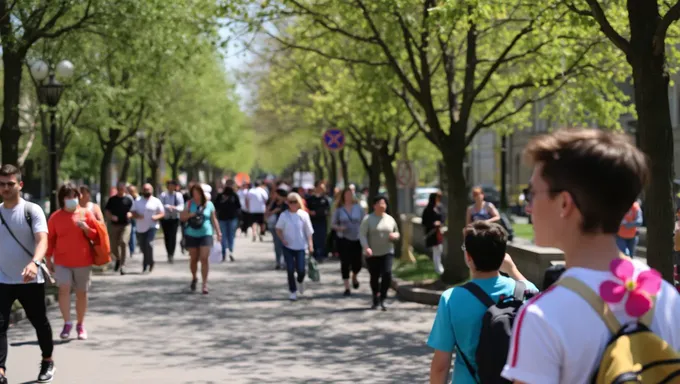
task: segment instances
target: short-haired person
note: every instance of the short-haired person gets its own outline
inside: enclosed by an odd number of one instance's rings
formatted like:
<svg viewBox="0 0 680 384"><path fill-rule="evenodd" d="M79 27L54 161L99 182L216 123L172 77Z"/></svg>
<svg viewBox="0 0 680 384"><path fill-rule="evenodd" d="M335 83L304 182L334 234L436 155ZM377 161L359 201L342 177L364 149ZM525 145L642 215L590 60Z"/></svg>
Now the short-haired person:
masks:
<svg viewBox="0 0 680 384"><path fill-rule="evenodd" d="M153 186L149 183L145 183L142 188L142 197L135 201L131 210L135 219L137 219L137 239L141 250L143 254L143 267L142 274L147 271L152 272L154 265L153 242L156 232L159 227L159 222L165 215L164 207L161 201L153 195Z"/></svg>
<svg viewBox="0 0 680 384"><path fill-rule="evenodd" d="M427 344L435 350L431 365L430 382L443 384L448 376L451 364L452 354L456 353L455 365L452 382L458 384L478 383L461 357L462 352L477 372L475 357L480 336L482 320L488 308L466 288L458 287L445 291L441 296L435 320ZM521 274L510 257L506 252L507 234L499 224L477 221L466 226L463 231L464 245L464 256L472 277L471 281L484 291L495 303L503 297L512 297L518 281L522 281L528 292L535 293L539 290ZM502 276L500 272L507 273L509 277Z"/></svg>
<svg viewBox="0 0 680 384"><path fill-rule="evenodd" d="M534 225L535 243L540 246L556 247L563 250L567 269L560 279L542 294L532 299L523 307L514 323L513 335L503 377L518 383L541 384L590 382L612 333L599 313L579 294L560 283L566 281L579 285L599 306L606 307L620 325L642 320L649 310L653 311L650 329L676 351L680 350L680 297L674 287L641 262L623 257L617 246L615 237L624 216L649 180L647 159L624 134L592 129L563 129L552 133L536 137L525 148L526 160L534 167L529 190L528 206ZM636 281L640 275L647 282L636 288L646 291L646 300L640 300L640 294L634 296L625 289L619 292L616 287Z"/></svg>

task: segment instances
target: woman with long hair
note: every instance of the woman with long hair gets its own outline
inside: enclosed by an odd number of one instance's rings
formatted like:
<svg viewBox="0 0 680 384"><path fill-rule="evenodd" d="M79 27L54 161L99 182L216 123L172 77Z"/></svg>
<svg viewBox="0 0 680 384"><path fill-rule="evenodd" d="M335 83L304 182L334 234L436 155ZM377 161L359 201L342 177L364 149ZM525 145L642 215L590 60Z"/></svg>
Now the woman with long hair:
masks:
<svg viewBox="0 0 680 384"><path fill-rule="evenodd" d="M60 310L64 321L64 326L60 335L61 339L69 339L73 325L71 321L71 290L75 290L76 302L76 327L78 339L87 339L87 333L84 327L84 320L87 309L91 270L93 261L91 242L97 239L96 224L96 219L92 213L79 205L80 192L77 187L71 184L63 184L59 190L57 197L60 209L50 216L48 223L48 249L46 254L47 266L53 271L59 289L58 298Z"/></svg>
<svg viewBox="0 0 680 384"><path fill-rule="evenodd" d="M428 204L422 214L422 224L424 228L426 239L425 238L426 247L431 249L435 269L436 273L441 275L443 272L443 268L441 258L443 251L443 237L441 229L444 221L444 214L441 205L441 192L436 192L431 194L430 193Z"/></svg>
<svg viewBox="0 0 680 384"><path fill-rule="evenodd" d="M396 220L386 212L387 208L387 200L385 196L378 196L373 199L373 212L362 221L360 231L360 240L366 256L366 261L370 275L370 281L373 298L373 309L377 309L378 305L385 311L385 300L391 284L392 276L392 264L395 250L393 245L400 237L399 231Z"/></svg>
<svg viewBox="0 0 680 384"><path fill-rule="evenodd" d="M280 239L283 246L283 252L287 268L289 289L290 293L289 299L293 301L297 300L297 293L299 288L300 295L304 293L305 264L305 249L307 248L311 256L314 251L312 237L314 231L311 222L309 214L302 209L302 197L297 193L293 192L287 195L287 203L288 209L281 214L276 224L276 232ZM297 272L297 281L296 279L295 272Z"/></svg>
<svg viewBox="0 0 680 384"><path fill-rule="evenodd" d="M207 200L205 193L200 185L193 185L189 191L191 198L186 204L185 210L180 214L180 219L188 224L185 231L185 246L190 255L190 270L192 275L192 279L190 287L192 291L196 291L197 279L198 262L201 261L202 291L203 294L208 294L208 289L207 285L209 266L208 260L213 243L213 235L217 234L217 240L221 242L222 236L213 203Z"/></svg>
<svg viewBox="0 0 680 384"><path fill-rule="evenodd" d="M234 190L235 185L233 180L228 180L225 185L222 191L216 196L215 201L217 216L222 236L221 245L222 243L222 261L226 261L227 251L231 262L235 261L233 254L235 234L238 227L239 217L241 209L240 201L238 196Z"/></svg>
<svg viewBox="0 0 680 384"><path fill-rule="evenodd" d="M362 250L359 235L360 226L365 214L364 210L358 202L355 195L350 188L345 188L339 196L336 202L336 209L332 217L331 224L336 233L337 239L337 247L341 262L341 273L345 289L344 296L350 296L350 270L352 273L352 284L354 289L358 289L360 285L358 279L358 274L362 267Z"/></svg>
<svg viewBox="0 0 680 384"><path fill-rule="evenodd" d="M95 218L99 221L104 222L104 216L101 209L99 205L91 201L91 191L89 187L85 185L79 187L80 196L79 203L80 206L93 214Z"/></svg>

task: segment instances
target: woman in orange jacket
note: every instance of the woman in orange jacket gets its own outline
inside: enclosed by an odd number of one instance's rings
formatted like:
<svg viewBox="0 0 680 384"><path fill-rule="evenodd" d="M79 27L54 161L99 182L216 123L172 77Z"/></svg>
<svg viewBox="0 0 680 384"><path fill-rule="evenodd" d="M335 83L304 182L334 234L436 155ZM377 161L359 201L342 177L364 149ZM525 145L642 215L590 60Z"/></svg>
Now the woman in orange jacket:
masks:
<svg viewBox="0 0 680 384"><path fill-rule="evenodd" d="M616 237L616 243L621 252L630 257L635 257L635 251L638 241L638 228L642 226L643 220L642 211L639 203L636 200L625 215L622 221Z"/></svg>
<svg viewBox="0 0 680 384"><path fill-rule="evenodd" d="M58 190L58 201L61 209L52 214L48 221L48 236L47 265L53 272L59 288L59 304L64 322L64 326L60 335L61 339L68 339L72 330L71 313L71 290L73 287L76 297L77 335L80 340L87 339L87 333L83 324L88 302L87 294L90 283L90 277L93 260L91 241L97 239L96 224L96 219L92 213L79 205L80 192L77 187L71 184L65 184Z"/></svg>

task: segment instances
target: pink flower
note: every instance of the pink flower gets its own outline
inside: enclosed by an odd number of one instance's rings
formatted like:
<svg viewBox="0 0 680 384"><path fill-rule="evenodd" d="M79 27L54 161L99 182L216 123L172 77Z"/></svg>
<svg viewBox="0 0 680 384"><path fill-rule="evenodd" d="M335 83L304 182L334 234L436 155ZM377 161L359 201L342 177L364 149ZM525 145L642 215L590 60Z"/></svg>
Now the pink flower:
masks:
<svg viewBox="0 0 680 384"><path fill-rule="evenodd" d="M610 265L610 270L619 281L613 281L609 280L604 282L600 285L600 295L605 302L610 303L619 303L628 292L628 297L625 304L625 309L627 314L632 317L638 318L642 316L651 309L653 304L652 297L658 294L661 288L662 279L661 275L658 271L651 269L641 272L638 276L636 280L632 280L635 270L633 263L627 259L615 259Z"/></svg>

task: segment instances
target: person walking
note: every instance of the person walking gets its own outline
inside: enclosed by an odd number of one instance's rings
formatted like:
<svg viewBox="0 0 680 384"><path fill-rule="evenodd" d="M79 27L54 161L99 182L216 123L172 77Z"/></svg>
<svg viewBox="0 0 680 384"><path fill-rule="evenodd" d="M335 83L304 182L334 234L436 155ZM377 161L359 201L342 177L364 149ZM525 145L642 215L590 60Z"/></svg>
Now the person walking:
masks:
<svg viewBox="0 0 680 384"><path fill-rule="evenodd" d="M251 220L252 240L256 242L256 234L261 242L263 236L265 227L264 214L266 210L266 203L269 198L268 194L260 182L255 182L254 187L249 190L246 195L246 206Z"/></svg>
<svg viewBox="0 0 680 384"><path fill-rule="evenodd" d="M191 291L196 291L198 263L200 261L201 265L202 287L202 294L209 294L207 284L208 280L209 264L208 260L213 242L213 234L217 234L217 239L221 242L222 238L213 203L207 200L204 192L200 185L193 185L189 191L192 198L187 202L184 211L180 214L180 219L187 223L185 234L185 245L190 255L190 270L192 275L192 279L190 287Z"/></svg>
<svg viewBox="0 0 680 384"><path fill-rule="evenodd" d="M48 228L44 213L38 205L26 201L20 197L23 184L20 170L15 165L5 164L0 167L0 192L3 202L0 206L0 245L0 317L0 384L7 384L6 371L6 363L8 351L7 333L12 305L17 299L22 306L28 319L35 330L42 356L37 383L47 383L52 381L55 371L55 366L52 356L54 346L51 327L46 313L45 294L45 267L43 263L48 243Z"/></svg>
<svg viewBox="0 0 680 384"><path fill-rule="evenodd" d="M48 222L48 237L47 264L49 269L53 271L59 289L58 298L60 310L65 324L60 335L61 339L68 339L72 330L71 313L71 289L75 290L76 302L76 329L78 339L83 340L87 339L87 333L84 327L84 320L87 309L89 284L93 260L91 241L97 240L97 234L94 214L85 208L79 205L80 191L73 185L68 183L61 186L57 196L60 209L53 213Z"/></svg>
<svg viewBox="0 0 680 384"><path fill-rule="evenodd" d="M386 213L387 205L387 201L385 196L377 196L373 201L374 212L365 217L360 226L360 240L366 256L366 261L370 275L370 281L373 297L373 304L372 309L376 309L380 304L381 310L386 311L385 300L391 284L392 276L392 266L394 255L394 244L400 237L400 235L397 223L393 217Z"/></svg>
<svg viewBox="0 0 680 384"><path fill-rule="evenodd" d="M234 250L234 243L236 232L238 228L239 218L241 207L240 200L234 189L235 184L233 180L228 180L223 190L215 199L215 207L222 237L222 260L225 261L228 252L230 261L234 263L235 259L233 254Z"/></svg>
<svg viewBox="0 0 680 384"><path fill-rule="evenodd" d="M165 215L164 208L160 200L153 195L153 187L147 182L143 187L142 197L134 203L131 211L135 219L137 219L137 239L143 255L143 267L142 274L148 270L151 273L154 267L153 242L156 232L159 227L158 223Z"/></svg>
<svg viewBox="0 0 680 384"><path fill-rule="evenodd" d="M286 205L287 191L281 187L277 188L271 196L271 198L265 216L267 218L268 226L273 237L274 250L275 254L275 270L279 270L285 266L283 251L283 245L276 231L276 224L282 212L288 209L288 206Z"/></svg>
<svg viewBox="0 0 680 384"><path fill-rule="evenodd" d="M132 217L130 221L131 227L130 238L129 242L130 250L129 256L132 257L136 249L137 241L137 221ZM141 198L138 192L136 186L130 185L127 189L130 197L133 201L133 204Z"/></svg>
<svg viewBox="0 0 680 384"><path fill-rule="evenodd" d="M128 246L134 250L134 245L130 245L131 237L131 221L132 214L130 211L134 203L132 197L126 194L126 187L124 182L117 183L117 194L109 198L105 207L105 214L109 227L109 235L111 250L115 260L114 272L120 271L120 275L125 275L125 263L127 258Z"/></svg>
<svg viewBox="0 0 680 384"><path fill-rule="evenodd" d="M181 193L176 191L176 183L173 179L167 182L167 190L161 194L160 199L165 211L165 215L161 222L161 227L163 231L165 246L169 264L173 263L175 251L177 243L177 234L179 226L179 216L184 206L184 198Z"/></svg>
<svg viewBox="0 0 680 384"><path fill-rule="evenodd" d="M620 251L631 258L635 256L635 252L639 239L638 229L642 226L643 222L642 210L638 201L635 201L623 218L617 234L616 235L616 242Z"/></svg>
<svg viewBox="0 0 680 384"><path fill-rule="evenodd" d="M341 263L341 273L345 289L344 296L350 296L350 270L352 274L352 284L354 289L358 289L360 285L358 279L358 274L361 270L363 265L362 252L362 246L360 240L360 227L365 215L365 211L360 205L351 189L345 188L337 198L336 209L331 220L332 226L336 233L336 241Z"/></svg>
<svg viewBox="0 0 680 384"><path fill-rule="evenodd" d="M241 207L240 230L243 236L243 237L247 237L247 233L248 229L251 225L251 217L246 201L247 194L250 189L250 183L243 183L239 188L237 192L240 201Z"/></svg>
<svg viewBox="0 0 680 384"><path fill-rule="evenodd" d="M292 302L297 300L297 293L299 288L300 294L304 294L305 262L305 248L308 248L310 255L314 253L313 241L312 237L314 232L309 215L308 213L301 209L302 203L302 197L297 193L293 192L287 195L287 201L288 209L281 214L276 224L276 231L282 243L284 256L287 268L289 290L290 294L289 298ZM297 282L299 286L296 283L295 272L297 272Z"/></svg>
<svg viewBox="0 0 680 384"><path fill-rule="evenodd" d="M326 194L326 187L324 182L316 180L313 194L307 197L307 206L311 219L312 224L314 231L314 246L315 252L314 256L318 262L322 262L328 255L326 248L327 233L329 210L330 212L330 202Z"/></svg>
<svg viewBox="0 0 680 384"><path fill-rule="evenodd" d="M441 229L444 221L444 213L441 204L441 192L436 192L431 194L430 193L428 204L422 214L422 220L421 222L425 232L426 240L425 238L426 247L431 249L434 266L437 274L441 275L444 271L441 259L443 251L443 237Z"/></svg>
<svg viewBox="0 0 680 384"><path fill-rule="evenodd" d="M99 205L91 201L91 191L89 187L85 185L78 187L80 195L79 202L80 207L81 207L92 213L97 220L104 223L104 216Z"/></svg>

